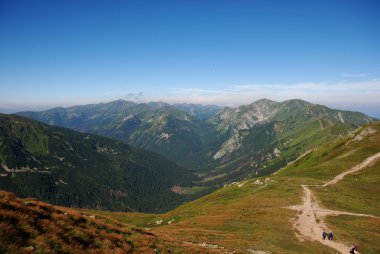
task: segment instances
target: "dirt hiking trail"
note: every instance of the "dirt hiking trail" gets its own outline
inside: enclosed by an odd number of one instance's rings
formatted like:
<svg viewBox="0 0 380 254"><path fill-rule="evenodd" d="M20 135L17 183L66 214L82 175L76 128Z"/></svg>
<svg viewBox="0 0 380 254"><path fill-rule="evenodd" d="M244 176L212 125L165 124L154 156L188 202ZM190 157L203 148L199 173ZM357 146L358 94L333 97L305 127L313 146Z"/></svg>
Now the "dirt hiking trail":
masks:
<svg viewBox="0 0 380 254"><path fill-rule="evenodd" d="M323 220L325 216L331 216L346 215L377 218L380 219L380 218L372 215L354 213L330 210L319 208L316 200L308 186L302 185L304 191L303 204L289 207L288 208L298 211L298 214L294 221L294 226L299 234L300 240L306 240L317 241L338 251L339 253L348 254L350 250L350 246L333 240L331 241L322 239L322 234L324 230L327 232L331 232ZM380 159L380 153L376 153L350 169L338 175L332 180L321 186L323 187L334 184L343 179L345 175L358 171L370 165Z"/></svg>
<svg viewBox="0 0 380 254"><path fill-rule="evenodd" d="M341 180L347 175L361 170L362 169L367 167L374 163L378 160L380 159L380 152L379 152L367 158L359 164L353 167L349 170L342 173L338 175L332 180L322 185L323 187L331 185L336 183Z"/></svg>

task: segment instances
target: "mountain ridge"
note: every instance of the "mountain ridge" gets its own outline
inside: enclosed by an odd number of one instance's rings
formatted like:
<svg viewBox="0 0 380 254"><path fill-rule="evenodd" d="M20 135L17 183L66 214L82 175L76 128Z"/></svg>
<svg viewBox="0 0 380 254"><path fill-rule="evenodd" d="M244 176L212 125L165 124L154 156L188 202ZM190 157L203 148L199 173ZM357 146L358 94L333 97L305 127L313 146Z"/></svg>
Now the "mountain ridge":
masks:
<svg viewBox="0 0 380 254"><path fill-rule="evenodd" d="M69 108L62 113L54 110L38 112L20 112L19 114L41 121L61 125L75 130L84 131L117 139L138 147L154 151L179 164L195 171L199 176L209 179L219 179L203 184L208 185L219 184L232 178L240 179L250 174L266 174L282 167L288 162L314 146L345 134L362 125L376 120L361 113L331 109L323 105L313 104L303 100L296 99L278 102L267 99L261 99L247 105L243 105L236 108L222 108L188 104L180 104L172 105L162 102L156 102L136 104L121 100L105 104L97 104L80 108ZM214 114L202 120L192 111L197 106L200 111L205 110ZM280 155L284 149L289 150L285 157ZM300 140L298 136L304 136L306 140ZM85 113L84 117L76 116Z"/></svg>

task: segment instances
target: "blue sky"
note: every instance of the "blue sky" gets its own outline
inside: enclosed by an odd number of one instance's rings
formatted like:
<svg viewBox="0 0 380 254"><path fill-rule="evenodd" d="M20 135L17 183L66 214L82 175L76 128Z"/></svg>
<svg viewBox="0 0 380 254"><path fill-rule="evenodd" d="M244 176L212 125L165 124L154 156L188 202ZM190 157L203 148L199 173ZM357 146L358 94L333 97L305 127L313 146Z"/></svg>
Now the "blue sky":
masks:
<svg viewBox="0 0 380 254"><path fill-rule="evenodd" d="M269 0L251 1L140 1L21 1L1 0L0 5L0 111L9 112L26 109L41 109L56 106L65 106L121 99L128 99L140 101L161 100L172 102L188 102L229 105L245 104L264 97L276 100L299 98L337 108L363 111L371 115L380 116L380 1L362 0L274 1Z"/></svg>

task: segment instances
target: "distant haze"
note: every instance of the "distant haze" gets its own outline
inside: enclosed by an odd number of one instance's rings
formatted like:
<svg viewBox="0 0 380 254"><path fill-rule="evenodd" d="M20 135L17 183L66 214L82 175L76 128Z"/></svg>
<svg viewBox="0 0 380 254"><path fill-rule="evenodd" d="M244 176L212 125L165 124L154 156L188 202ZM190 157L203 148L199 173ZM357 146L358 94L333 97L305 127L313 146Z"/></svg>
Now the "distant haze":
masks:
<svg viewBox="0 0 380 254"><path fill-rule="evenodd" d="M19 107L14 105L9 107L0 108L0 113L10 114L19 112L24 111L41 111L57 107L66 107L82 105L98 103L105 102L110 102L108 101L101 101L97 102L93 101L95 102L82 104L62 105L57 104L51 105L39 106L35 107L31 105L32 106L21 106ZM317 103L318 104L324 105L334 109L338 109L350 111L355 111L364 113L375 118L380 119L380 114L378 108L374 107L357 105L352 107L345 105L334 104L334 103L329 104L325 104ZM176 100L173 102L167 102L171 104L178 103L191 103L203 105L214 105L230 107L237 107L241 105L246 105L255 101L250 101L246 103L240 103L218 104L202 103L198 103L191 101L182 101ZM133 101L139 103L147 103L153 101L148 100L140 101ZM132 101L134 100L129 100Z"/></svg>

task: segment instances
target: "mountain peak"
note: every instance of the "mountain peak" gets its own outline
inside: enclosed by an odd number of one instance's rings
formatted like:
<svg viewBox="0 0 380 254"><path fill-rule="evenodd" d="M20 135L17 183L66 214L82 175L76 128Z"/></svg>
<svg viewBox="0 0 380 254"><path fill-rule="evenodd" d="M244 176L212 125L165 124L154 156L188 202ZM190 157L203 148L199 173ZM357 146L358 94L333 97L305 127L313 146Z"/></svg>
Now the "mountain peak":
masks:
<svg viewBox="0 0 380 254"><path fill-rule="evenodd" d="M105 104L112 105L137 105L137 103L130 101L128 101L123 99L119 99L114 101L112 101Z"/></svg>
<svg viewBox="0 0 380 254"><path fill-rule="evenodd" d="M152 106L150 107L156 108L156 109L170 106L171 105L167 103L162 101L158 101L156 102L148 102L147 105Z"/></svg>
<svg viewBox="0 0 380 254"><path fill-rule="evenodd" d="M272 101L272 100L265 98L261 98L263 99L260 99L256 101L255 101L248 105L249 106L262 106L266 105L267 106L277 103L276 101Z"/></svg>
<svg viewBox="0 0 380 254"><path fill-rule="evenodd" d="M272 101L272 100L265 98L261 98L263 99L260 99L251 103L250 105L255 104L269 104L276 103L276 101Z"/></svg>
<svg viewBox="0 0 380 254"><path fill-rule="evenodd" d="M285 104L292 104L305 106L306 105L314 105L314 104L304 100L300 99L289 99L291 100L287 100L282 103Z"/></svg>
<svg viewBox="0 0 380 254"><path fill-rule="evenodd" d="M265 102L266 103L274 103L275 101L265 98L263 98L258 100L255 102L260 102L261 103Z"/></svg>

